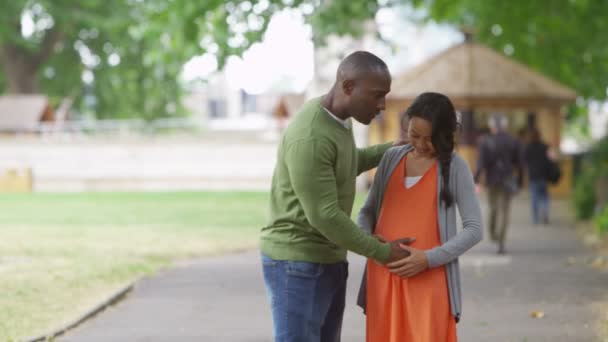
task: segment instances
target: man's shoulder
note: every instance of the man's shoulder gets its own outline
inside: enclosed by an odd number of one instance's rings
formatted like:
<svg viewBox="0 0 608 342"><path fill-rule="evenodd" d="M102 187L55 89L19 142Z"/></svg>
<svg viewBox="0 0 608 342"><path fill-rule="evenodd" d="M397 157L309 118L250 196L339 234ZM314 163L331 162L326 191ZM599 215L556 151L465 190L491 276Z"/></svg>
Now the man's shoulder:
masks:
<svg viewBox="0 0 608 342"><path fill-rule="evenodd" d="M482 140L480 145L492 149L500 149L506 147L515 146L519 146L520 143L518 139L506 132L501 132L496 134L489 134L485 136Z"/></svg>
<svg viewBox="0 0 608 342"><path fill-rule="evenodd" d="M315 97L317 98L312 98L303 103L296 112L295 119L303 117L306 118L312 118L319 113L322 108L321 105L321 97Z"/></svg>
<svg viewBox="0 0 608 342"><path fill-rule="evenodd" d="M317 130L316 128L321 107L313 99L304 104L297 112L285 131L284 142L290 143L289 142L311 137L317 135Z"/></svg>
<svg viewBox="0 0 608 342"><path fill-rule="evenodd" d="M527 153L532 155L535 157L539 155L540 155L544 156L548 149L548 145L541 142L533 142L535 143L531 143L526 146L526 151Z"/></svg>
<svg viewBox="0 0 608 342"><path fill-rule="evenodd" d="M519 140L511 134L507 132L502 132L496 136L499 137L497 138L510 142L519 142Z"/></svg>

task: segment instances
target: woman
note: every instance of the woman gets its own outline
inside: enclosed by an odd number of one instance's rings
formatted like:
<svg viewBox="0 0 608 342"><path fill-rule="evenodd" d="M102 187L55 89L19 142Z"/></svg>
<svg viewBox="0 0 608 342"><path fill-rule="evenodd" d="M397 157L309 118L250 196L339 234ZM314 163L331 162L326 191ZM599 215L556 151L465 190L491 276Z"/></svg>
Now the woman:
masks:
<svg viewBox="0 0 608 342"><path fill-rule="evenodd" d="M549 171L550 162L548 150L548 146L541 141L540 132L534 128L529 133L529 142L526 146L524 152L524 160L527 166L529 183L529 188L531 199L531 207L533 222L535 224L543 223L548 225L549 221L549 196L547 186L547 175Z"/></svg>
<svg viewBox="0 0 608 342"><path fill-rule="evenodd" d="M401 245L411 253L409 257L385 266L369 261L357 302L367 311L367 342L446 342L457 341L456 327L461 311L460 282L457 258L482 239L481 214L472 175L465 161L454 153L454 134L457 124L455 110L450 100L445 95L434 93L424 93L417 97L407 111L409 144L388 150L380 163L368 197L359 215L359 223L362 228L384 240L393 240L404 236L416 238L415 242L409 246ZM456 228L456 205L462 218L463 228L458 234Z"/></svg>

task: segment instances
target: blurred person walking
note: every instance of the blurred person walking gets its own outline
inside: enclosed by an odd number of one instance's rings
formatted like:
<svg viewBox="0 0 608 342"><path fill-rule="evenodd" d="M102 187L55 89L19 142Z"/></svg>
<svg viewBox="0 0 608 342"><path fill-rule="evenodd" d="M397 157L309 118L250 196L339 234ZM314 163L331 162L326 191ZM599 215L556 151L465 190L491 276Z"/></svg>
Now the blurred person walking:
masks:
<svg viewBox="0 0 608 342"><path fill-rule="evenodd" d="M479 147L479 155L474 179L476 184L480 184L480 177L484 175L489 209L488 227L491 240L497 244L497 253L502 254L506 253L505 243L509 221L511 202L512 197L522 188L524 170L520 142L506 131L508 127L508 119L502 115L492 115L488 121L490 132L481 141Z"/></svg>
<svg viewBox="0 0 608 342"><path fill-rule="evenodd" d="M548 145L542 141L540 133L537 128L532 128L529 132L529 142L526 146L524 152L524 160L526 164L528 177L528 184L531 200L531 211L533 223L536 224L542 223L549 224L549 211L550 201L548 189L549 182L555 183L560 179L559 169L553 160Z"/></svg>

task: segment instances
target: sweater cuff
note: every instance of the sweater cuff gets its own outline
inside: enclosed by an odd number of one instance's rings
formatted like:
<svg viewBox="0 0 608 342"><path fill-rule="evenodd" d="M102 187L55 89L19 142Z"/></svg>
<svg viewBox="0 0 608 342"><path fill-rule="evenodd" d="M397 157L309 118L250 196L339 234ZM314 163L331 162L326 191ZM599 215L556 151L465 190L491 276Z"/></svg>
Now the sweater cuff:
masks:
<svg viewBox="0 0 608 342"><path fill-rule="evenodd" d="M378 145L379 149L379 150L381 153L381 155L384 155L385 152L392 147L393 147L393 142L390 142L386 143Z"/></svg>
<svg viewBox="0 0 608 342"><path fill-rule="evenodd" d="M429 268L433 268L441 265L440 260L439 262L439 257L437 248L432 248L434 249L424 251L425 254L427 259L428 265Z"/></svg>
<svg viewBox="0 0 608 342"><path fill-rule="evenodd" d="M382 243L375 256L374 259L384 264L389 260L391 248L389 243Z"/></svg>

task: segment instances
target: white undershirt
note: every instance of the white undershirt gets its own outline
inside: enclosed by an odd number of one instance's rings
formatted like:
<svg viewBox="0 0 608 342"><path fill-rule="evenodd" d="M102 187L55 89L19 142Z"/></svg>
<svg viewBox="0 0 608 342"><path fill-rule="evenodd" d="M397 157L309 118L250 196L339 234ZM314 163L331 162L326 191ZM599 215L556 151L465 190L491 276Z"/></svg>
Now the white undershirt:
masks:
<svg viewBox="0 0 608 342"><path fill-rule="evenodd" d="M323 108L331 117L337 121L344 127L347 129L351 128L350 127L350 123L349 119L347 119L343 120L336 116L327 109L328 108L323 107Z"/></svg>
<svg viewBox="0 0 608 342"><path fill-rule="evenodd" d="M423 176L407 176L409 177L405 177L404 184L407 189L408 189L414 186L422 177Z"/></svg>

